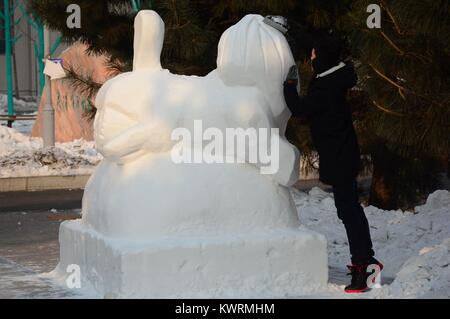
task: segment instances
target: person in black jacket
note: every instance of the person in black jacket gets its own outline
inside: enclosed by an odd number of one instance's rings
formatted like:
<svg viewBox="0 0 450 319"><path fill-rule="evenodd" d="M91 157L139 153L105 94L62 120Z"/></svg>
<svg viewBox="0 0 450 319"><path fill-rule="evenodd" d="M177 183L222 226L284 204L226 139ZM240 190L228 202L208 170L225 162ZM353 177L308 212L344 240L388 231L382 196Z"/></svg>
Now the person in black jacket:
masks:
<svg viewBox="0 0 450 319"><path fill-rule="evenodd" d="M297 92L298 79L295 72L296 66L292 67L284 86L284 94L287 105L294 117L306 118L309 123L313 143L319 155L319 171L320 179L323 183L332 185L337 213L345 227L349 243L352 265L348 266L352 275L352 283L345 288L345 292L362 292L368 289L366 282L369 275L367 271L368 266L372 264L378 265L381 271L382 265L374 257L368 222L363 209L359 203L356 180L360 167L360 152L349 106L346 102L346 96L349 89L356 85L357 79L353 66L349 63L340 62L342 45L339 40L330 36L325 36L316 41L311 56L312 65L315 75L309 86L306 96L300 97Z"/></svg>

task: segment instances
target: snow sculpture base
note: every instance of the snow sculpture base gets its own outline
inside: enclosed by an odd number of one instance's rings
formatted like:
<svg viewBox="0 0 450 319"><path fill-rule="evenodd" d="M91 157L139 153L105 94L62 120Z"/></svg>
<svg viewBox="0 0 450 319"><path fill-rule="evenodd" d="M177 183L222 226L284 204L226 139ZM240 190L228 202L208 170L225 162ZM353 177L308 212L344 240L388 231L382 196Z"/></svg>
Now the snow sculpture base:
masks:
<svg viewBox="0 0 450 319"><path fill-rule="evenodd" d="M198 238L174 237L150 241L127 241L106 238L80 221L67 221L62 224L60 230L61 257L57 271L64 275L68 265L73 264L79 265L81 270L81 284L92 286L102 297L111 298L265 298L298 297L325 286L328 278L326 244L323 236L305 229L248 234L230 237L223 236Z"/></svg>

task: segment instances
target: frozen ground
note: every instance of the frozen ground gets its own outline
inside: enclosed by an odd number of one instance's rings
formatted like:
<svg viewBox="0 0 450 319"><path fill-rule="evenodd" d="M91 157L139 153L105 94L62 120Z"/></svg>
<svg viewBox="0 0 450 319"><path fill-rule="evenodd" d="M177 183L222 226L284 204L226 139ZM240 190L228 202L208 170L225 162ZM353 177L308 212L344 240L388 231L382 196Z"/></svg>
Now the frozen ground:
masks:
<svg viewBox="0 0 450 319"><path fill-rule="evenodd" d="M31 132L33 128L35 121L36 120L18 120L20 121L15 121L13 124L13 128L17 131L22 134L29 135L27 136L31 135ZM37 115L37 112L23 112L25 113L21 113L21 115ZM2 123L6 125L6 122Z"/></svg>
<svg viewBox="0 0 450 319"><path fill-rule="evenodd" d="M29 97L24 97L20 99L14 99L14 107L16 114L23 115L36 115L38 108L37 98L32 96L27 96ZM30 135L32 129L35 121L33 120L22 120L13 122L13 128L19 132L23 134ZM7 96L3 94L0 94L0 114L7 114ZM6 125L6 121L2 121L2 125Z"/></svg>
<svg viewBox="0 0 450 319"><path fill-rule="evenodd" d="M93 141L76 140L69 143L56 143L55 148L47 149L43 149L42 144L42 139L38 138L33 138L19 132L15 129L11 129L5 126L0 126L0 178L10 177L31 176L66 175L74 175L91 174L96 166L102 158L100 154L96 152Z"/></svg>
<svg viewBox="0 0 450 319"><path fill-rule="evenodd" d="M348 248L345 238L344 228L336 216L332 196L318 188L314 188L308 192L292 191L302 223L309 228L325 234L328 240L330 275L328 288L310 296L298 296L304 298L450 298L450 192L441 190L430 195L425 205L416 207L415 212L383 211L370 206L365 208L371 226L377 257L387 266L383 272L382 288L360 295L346 295L342 290L347 281L345 265L348 261ZM92 292L70 290L60 286L50 280L48 276L41 274L52 270L57 265L59 249L58 240L59 214L77 217L80 211L59 212L54 211L0 213L0 288L0 298L93 298Z"/></svg>
<svg viewBox="0 0 450 319"><path fill-rule="evenodd" d="M31 213L22 212L8 213L0 213L0 299L11 298L74 298L79 297L77 293L59 286L38 274L50 271L57 262L59 254L59 249L57 237L60 222L56 220L50 220L49 216L56 214L46 211L36 211Z"/></svg>
<svg viewBox="0 0 450 319"><path fill-rule="evenodd" d="M38 108L37 101L36 97L28 96L26 96L19 99L13 98L14 103L14 107L15 111L19 113L28 112L32 112L37 111ZM7 95L3 94L0 94L0 114L6 114L7 112Z"/></svg>

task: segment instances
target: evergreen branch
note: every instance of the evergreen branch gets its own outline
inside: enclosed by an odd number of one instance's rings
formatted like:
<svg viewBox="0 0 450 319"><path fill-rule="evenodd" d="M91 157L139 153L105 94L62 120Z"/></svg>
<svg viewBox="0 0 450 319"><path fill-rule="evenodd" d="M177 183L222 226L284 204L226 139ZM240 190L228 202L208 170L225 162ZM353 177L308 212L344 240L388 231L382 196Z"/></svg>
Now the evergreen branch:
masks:
<svg viewBox="0 0 450 319"><path fill-rule="evenodd" d="M380 33L385 39L401 56L408 55L412 56L416 58L421 62L425 64L426 63L431 63L432 61L431 59L426 57L426 56L416 53L410 52L406 52L401 49L400 48L400 47L395 44L393 40L388 37L383 31L380 31Z"/></svg>
<svg viewBox="0 0 450 319"><path fill-rule="evenodd" d="M403 35L404 35L404 33L401 29L399 25L394 16L385 3L385 1L381 1L380 3L382 8L385 9L388 15L393 23L396 30L398 34Z"/></svg>
<svg viewBox="0 0 450 319"><path fill-rule="evenodd" d="M371 102L379 109L389 114L396 115L394 116L400 117L404 117L404 114L399 113L388 109L382 106L374 100Z"/></svg>
<svg viewBox="0 0 450 319"><path fill-rule="evenodd" d="M175 0L172 0L172 5L174 17L177 25L181 24L180 23L179 17L177 9L177 4L176 6Z"/></svg>
<svg viewBox="0 0 450 319"><path fill-rule="evenodd" d="M433 116L430 123L424 131L422 135L419 139L419 148L424 148L424 145L425 139L428 134L434 125L436 117L434 116Z"/></svg>
<svg viewBox="0 0 450 319"><path fill-rule="evenodd" d="M378 75L389 83L396 87L400 90L401 90L409 92L410 90L398 84L398 83L391 79L376 68L373 64L369 63L368 65L374 70L374 72L378 74Z"/></svg>
<svg viewBox="0 0 450 319"><path fill-rule="evenodd" d="M376 68L373 64L369 63L368 65L382 78L397 88L401 96L405 101L405 97L404 92L407 92L423 99L428 102L436 105L440 107L444 106L440 103L425 95L420 93L404 87L398 84L398 83L391 79Z"/></svg>
<svg viewBox="0 0 450 319"><path fill-rule="evenodd" d="M113 59L112 57L109 57L106 63L107 67L107 73L109 78L111 78L120 74L131 70L131 66L130 66L123 62L117 59Z"/></svg>
<svg viewBox="0 0 450 319"><path fill-rule="evenodd" d="M398 47L383 31L380 31L381 34L385 39L399 54L403 56L406 53Z"/></svg>
<svg viewBox="0 0 450 319"><path fill-rule="evenodd" d="M101 83L94 81L92 75L83 75L80 71L75 69L72 64L68 66L63 66L66 73L66 76L65 80L69 82L71 87L81 95L85 97L89 107L88 109L84 110L84 116L90 120L92 120L96 113L96 108L93 102L95 97L102 85Z"/></svg>
<svg viewBox="0 0 450 319"><path fill-rule="evenodd" d="M442 107L442 104L432 99L425 95L420 93L404 87L398 84L398 83L391 79L376 68L373 64L369 63L368 65L382 78L394 86L398 89L399 93L404 100L406 99L404 93L405 92L407 92L423 99L430 103L434 104L438 106Z"/></svg>
<svg viewBox="0 0 450 319"><path fill-rule="evenodd" d="M181 29L189 25L190 23L191 25L191 21L188 21L182 25L177 25L172 27L168 27L168 30L174 30Z"/></svg>
<svg viewBox="0 0 450 319"><path fill-rule="evenodd" d="M423 55L416 53L410 52L405 53L414 57L415 57L423 63L423 64L428 63L432 63L432 59L431 57L427 57Z"/></svg>
<svg viewBox="0 0 450 319"><path fill-rule="evenodd" d="M406 101L406 97L402 90L400 89L398 89L398 92L402 99Z"/></svg>
<svg viewBox="0 0 450 319"><path fill-rule="evenodd" d="M67 66L63 66L66 73L66 77L65 79L73 89L86 99L89 108L84 109L83 116L89 120L93 120L95 116L96 112L96 108L94 102L96 96L103 83L100 83L94 80L92 74L82 74L81 70L76 68L72 65ZM120 60L109 57L106 63L107 67L107 77L111 78L117 75L126 71L128 66L127 64L120 61Z"/></svg>
<svg viewBox="0 0 450 319"><path fill-rule="evenodd" d="M427 96L420 93L418 93L413 91L409 91L413 94L421 98L430 103L435 104L435 105L443 108L443 104L440 103L432 99Z"/></svg>
<svg viewBox="0 0 450 319"><path fill-rule="evenodd" d="M227 26L235 23L238 21L238 18L234 17L232 17L230 18L225 20L221 20L216 23L219 25L223 25Z"/></svg>

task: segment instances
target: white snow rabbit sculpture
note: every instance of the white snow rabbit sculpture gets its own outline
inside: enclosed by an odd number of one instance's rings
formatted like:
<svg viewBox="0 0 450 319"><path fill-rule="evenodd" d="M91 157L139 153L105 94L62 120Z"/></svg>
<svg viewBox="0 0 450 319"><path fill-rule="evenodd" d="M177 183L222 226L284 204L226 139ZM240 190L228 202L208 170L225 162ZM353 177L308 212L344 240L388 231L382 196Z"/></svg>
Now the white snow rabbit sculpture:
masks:
<svg viewBox="0 0 450 319"><path fill-rule="evenodd" d="M282 97L282 82L294 60L287 42L280 32L263 23L260 15L248 15L224 33L219 44L217 69L204 77L174 75L161 67L160 58L164 36L164 23L155 11L140 11L135 20L134 59L133 71L119 75L103 84L96 98L95 139L98 150L105 156L88 183L83 200L83 221L106 236L135 238L150 238L169 236L234 234L252 231L263 231L298 227L296 210L287 187L295 182L298 176L298 151L282 137L290 114ZM279 140L280 156L279 170L273 176L261 174L257 164L175 164L171 157L171 151L177 141L171 139L172 131L179 126L193 131L194 120L202 120L203 128L216 127L225 132L225 128L280 128L280 136L274 134L270 138Z"/></svg>

